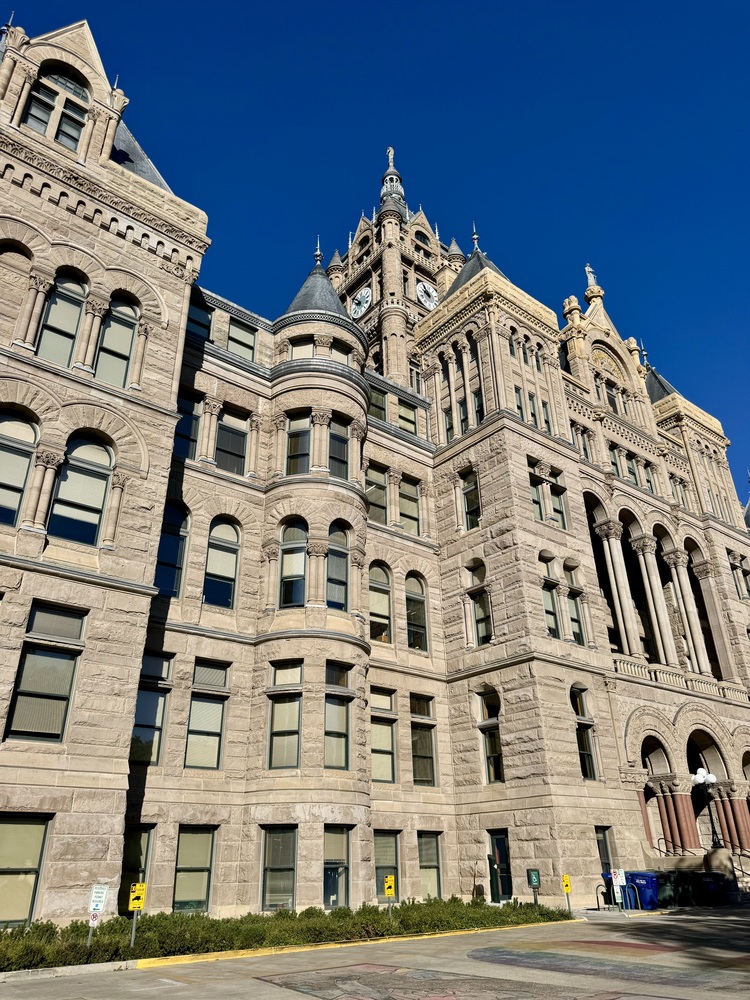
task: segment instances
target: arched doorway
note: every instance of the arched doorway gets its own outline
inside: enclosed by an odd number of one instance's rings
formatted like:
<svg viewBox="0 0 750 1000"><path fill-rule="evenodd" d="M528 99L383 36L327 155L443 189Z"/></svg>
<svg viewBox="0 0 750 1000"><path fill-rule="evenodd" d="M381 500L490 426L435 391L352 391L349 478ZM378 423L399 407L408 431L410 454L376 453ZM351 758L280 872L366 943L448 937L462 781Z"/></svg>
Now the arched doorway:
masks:
<svg viewBox="0 0 750 1000"><path fill-rule="evenodd" d="M732 842L737 842L737 835L731 809L725 811L723 800L716 794L717 788L704 783L692 785L691 797L700 845L707 850L716 845L719 839L728 848ZM708 773L715 775L717 783L726 781L728 776L722 755L713 737L703 730L697 729L692 732L687 741L686 754L689 773L694 776L702 767Z"/></svg>
<svg viewBox="0 0 750 1000"><path fill-rule="evenodd" d="M675 840L665 798L670 795L668 783L672 776L672 770L666 750L657 737L650 735L644 739L641 749L641 762L648 775L643 794L642 808L646 833L652 846L660 853L675 854Z"/></svg>

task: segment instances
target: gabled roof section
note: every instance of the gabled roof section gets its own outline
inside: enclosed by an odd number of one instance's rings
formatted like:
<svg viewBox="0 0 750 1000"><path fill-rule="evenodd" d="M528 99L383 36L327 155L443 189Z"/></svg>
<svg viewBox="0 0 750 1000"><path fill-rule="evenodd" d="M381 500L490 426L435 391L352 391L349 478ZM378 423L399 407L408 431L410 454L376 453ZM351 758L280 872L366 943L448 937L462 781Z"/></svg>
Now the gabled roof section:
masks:
<svg viewBox="0 0 750 1000"><path fill-rule="evenodd" d="M31 45L47 44L57 46L67 51L73 52L86 61L90 67L106 81L107 75L87 20L81 20L70 25L35 37L31 41Z"/></svg>
<svg viewBox="0 0 750 1000"><path fill-rule="evenodd" d="M327 312L348 319L348 315L323 267L317 262L283 316L292 313L306 311Z"/></svg>
<svg viewBox="0 0 750 1000"><path fill-rule="evenodd" d="M155 166L130 131L125 123L121 120L117 126L110 160L167 192L173 193Z"/></svg>
<svg viewBox="0 0 750 1000"><path fill-rule="evenodd" d="M647 372L645 382L647 393L652 404L673 394L681 395L670 383L653 368L649 366Z"/></svg>
<svg viewBox="0 0 750 1000"><path fill-rule="evenodd" d="M507 280L509 280L485 254L477 247L469 257L444 297L447 298L465 285L473 278L483 270L488 269L499 275Z"/></svg>

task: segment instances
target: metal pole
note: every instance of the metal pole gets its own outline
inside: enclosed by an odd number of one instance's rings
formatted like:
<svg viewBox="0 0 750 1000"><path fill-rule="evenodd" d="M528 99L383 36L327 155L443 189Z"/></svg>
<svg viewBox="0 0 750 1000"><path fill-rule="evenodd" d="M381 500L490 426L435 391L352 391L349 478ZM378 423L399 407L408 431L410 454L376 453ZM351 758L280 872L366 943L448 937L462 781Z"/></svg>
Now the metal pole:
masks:
<svg viewBox="0 0 750 1000"><path fill-rule="evenodd" d="M567 908L569 913L572 914L571 901L571 893L566 893ZM597 898L597 902L598 904L598 900Z"/></svg>
<svg viewBox="0 0 750 1000"><path fill-rule="evenodd" d="M535 907L538 907L538 889L535 887L532 888L533 894L533 903Z"/></svg>
<svg viewBox="0 0 750 1000"><path fill-rule="evenodd" d="M90 924L89 929L87 941L87 948L90 948L92 943L93 932L94 928Z"/></svg>
<svg viewBox="0 0 750 1000"><path fill-rule="evenodd" d="M139 911L134 909L133 914L133 921L132 925L130 946L131 950L134 948L134 945L136 933L136 929Z"/></svg>

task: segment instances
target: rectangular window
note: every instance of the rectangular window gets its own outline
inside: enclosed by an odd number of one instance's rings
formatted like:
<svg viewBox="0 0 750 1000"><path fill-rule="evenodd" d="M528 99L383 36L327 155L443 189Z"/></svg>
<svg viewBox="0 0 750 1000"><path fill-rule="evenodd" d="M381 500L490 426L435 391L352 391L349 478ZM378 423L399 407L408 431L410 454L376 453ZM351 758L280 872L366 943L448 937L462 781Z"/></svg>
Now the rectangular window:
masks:
<svg viewBox="0 0 750 1000"><path fill-rule="evenodd" d="M393 692L385 689L377 688L371 688L370 695L370 704L371 708L383 711L393 711Z"/></svg>
<svg viewBox="0 0 750 1000"><path fill-rule="evenodd" d="M478 390L473 393L473 401L475 417L477 425L481 424L484 418L484 405L481 390Z"/></svg>
<svg viewBox="0 0 750 1000"><path fill-rule="evenodd" d="M202 402L199 397L186 395L178 396L177 407L180 417L175 429L174 454L180 458L196 459L200 417Z"/></svg>
<svg viewBox="0 0 750 1000"><path fill-rule="evenodd" d="M470 594L473 606L475 627L476 642L478 646L488 644L492 638L492 631L491 610L489 594L483 589Z"/></svg>
<svg viewBox="0 0 750 1000"><path fill-rule="evenodd" d="M128 316L120 315L114 304L102 325L99 347L95 364L95 378L119 388L126 387L136 325L132 314Z"/></svg>
<svg viewBox="0 0 750 1000"><path fill-rule="evenodd" d="M226 688L229 665L210 660L196 659L194 669L194 673L193 682L196 686L208 688Z"/></svg>
<svg viewBox="0 0 750 1000"><path fill-rule="evenodd" d="M371 399L368 411L369 415L379 420L386 421L386 394L379 390L371 389Z"/></svg>
<svg viewBox="0 0 750 1000"><path fill-rule="evenodd" d="M326 671L325 682L327 687L340 687L348 689L350 682L351 667L348 665L330 661L326 661Z"/></svg>
<svg viewBox="0 0 750 1000"><path fill-rule="evenodd" d="M179 827L173 906L173 911L207 912L209 904L212 860L214 841L214 830L210 828L194 827Z"/></svg>
<svg viewBox="0 0 750 1000"><path fill-rule="evenodd" d="M528 396L528 401L530 421L535 427L539 427L536 399L533 394L529 393Z"/></svg>
<svg viewBox="0 0 750 1000"><path fill-rule="evenodd" d="M126 825L123 840L123 857L121 873L120 888L118 894L118 914L127 916L130 912L128 908L130 890L131 884L147 881L147 871L151 832L151 828L140 825Z"/></svg>
<svg viewBox="0 0 750 1000"><path fill-rule="evenodd" d="M631 454L626 454L626 461L627 479L634 485L638 486L638 480L636 468L635 457Z"/></svg>
<svg viewBox="0 0 750 1000"><path fill-rule="evenodd" d="M380 524L387 524L387 468L370 463L366 469L365 489L369 503L369 519Z"/></svg>
<svg viewBox="0 0 750 1000"><path fill-rule="evenodd" d="M557 639L560 638L560 634L555 591L554 587L549 585L545 585L542 590L544 608L545 622L549 636Z"/></svg>
<svg viewBox="0 0 750 1000"><path fill-rule="evenodd" d="M443 411L444 422L446 437L446 441L449 443L454 439L454 428L452 410L449 408Z"/></svg>
<svg viewBox="0 0 750 1000"><path fill-rule="evenodd" d="M244 475L245 467L247 443L247 419L226 411L222 411L218 424L215 457L216 464L219 469L237 475Z"/></svg>
<svg viewBox="0 0 750 1000"><path fill-rule="evenodd" d="M224 711L224 704L223 700L193 694L191 698L185 758L185 768L218 769L220 764Z"/></svg>
<svg viewBox="0 0 750 1000"><path fill-rule="evenodd" d="M410 362L409 369L410 386L416 393L421 393L422 389L422 381L421 372L419 366Z"/></svg>
<svg viewBox="0 0 750 1000"><path fill-rule="evenodd" d="M301 339L290 342L290 354L291 360L295 360L311 358L314 356L314 341L311 339Z"/></svg>
<svg viewBox="0 0 750 1000"><path fill-rule="evenodd" d="M332 769L348 770L348 749L349 703L346 699L328 695L325 698L325 734L324 767Z"/></svg>
<svg viewBox="0 0 750 1000"><path fill-rule="evenodd" d="M600 872L605 873L610 872L614 866L613 853L611 849L610 839L611 835L611 827L601 826L595 826L596 843L600 861Z"/></svg>
<svg viewBox="0 0 750 1000"><path fill-rule="evenodd" d="M440 833L418 832L417 836L422 898L440 898L441 894L440 863L440 853L439 849Z"/></svg>
<svg viewBox="0 0 750 1000"><path fill-rule="evenodd" d="M187 328L187 332L196 336L204 340L210 339L213 310L206 306L194 301L190 305L188 313Z"/></svg>
<svg viewBox="0 0 750 1000"><path fill-rule="evenodd" d="M275 696L271 703L271 728L270 741L269 768L273 769L282 768L297 768L299 764L299 748L301 695L296 694L287 696Z"/></svg>
<svg viewBox="0 0 750 1000"><path fill-rule="evenodd" d="M517 414L521 420L525 420L525 415L522 390L517 385L514 389L516 408Z"/></svg>
<svg viewBox="0 0 750 1000"><path fill-rule="evenodd" d="M302 684L302 661L289 661L283 663L274 665L273 670L273 686L294 685Z"/></svg>
<svg viewBox="0 0 750 1000"><path fill-rule="evenodd" d="M417 414L416 407L399 400L398 405L398 426L402 429L414 435L417 435Z"/></svg>
<svg viewBox="0 0 750 1000"><path fill-rule="evenodd" d="M486 762L487 776L488 783L498 783L504 781L503 761L499 727L491 727L483 730L484 749Z"/></svg>
<svg viewBox="0 0 750 1000"><path fill-rule="evenodd" d="M511 357L515 358L517 355L517 350L515 340L511 337L508 341L509 352Z"/></svg>
<svg viewBox="0 0 750 1000"><path fill-rule="evenodd" d="M548 434L552 433L550 412L549 405L545 400L541 400L543 427Z"/></svg>
<svg viewBox="0 0 750 1000"><path fill-rule="evenodd" d="M587 780L596 780L596 773L594 763L594 758L590 724L578 722L576 726L576 734L580 765L583 778Z"/></svg>
<svg viewBox="0 0 750 1000"><path fill-rule="evenodd" d="M607 382L605 384L605 394L607 405L614 413L618 413L617 394L614 386Z"/></svg>
<svg viewBox="0 0 750 1000"><path fill-rule="evenodd" d="M285 909L293 910L295 905L295 876L297 828L293 826L283 827L267 827L264 832L264 859L262 905L263 911Z"/></svg>
<svg viewBox="0 0 750 1000"><path fill-rule="evenodd" d="M611 469L615 475L620 476L619 460L618 455L618 450L616 445L610 443L608 450L609 452Z"/></svg>
<svg viewBox="0 0 750 1000"><path fill-rule="evenodd" d="M349 473L348 464L349 425L338 417L333 417L330 422L329 429L329 471L331 476L347 480Z"/></svg>
<svg viewBox="0 0 750 1000"><path fill-rule="evenodd" d="M535 520L544 521L544 513L542 499L542 489L541 480L530 474L530 492L533 512Z"/></svg>
<svg viewBox="0 0 750 1000"><path fill-rule="evenodd" d="M171 673L172 654L147 653L142 657L141 678L157 682L162 681L168 681Z"/></svg>
<svg viewBox="0 0 750 1000"><path fill-rule="evenodd" d="M27 643L23 649L8 719L6 738L59 741L63 736L83 629L85 615L48 605L34 604L31 610L26 636L62 643L66 647L70 642L79 647L74 649Z"/></svg>
<svg viewBox="0 0 750 1000"><path fill-rule="evenodd" d="M400 900L398 861L398 833L387 831L374 831L374 851L377 900L382 903L391 902L396 903ZM385 880L386 876L394 877L395 896L385 897Z"/></svg>
<svg viewBox="0 0 750 1000"><path fill-rule="evenodd" d="M412 723L411 728L413 779L415 785L426 786L435 786L434 750L433 743L433 732L432 727L425 726Z"/></svg>
<svg viewBox="0 0 750 1000"><path fill-rule="evenodd" d="M568 597L568 607L573 636L576 643L581 646L585 646L580 594L576 592L570 591Z"/></svg>
<svg viewBox="0 0 750 1000"><path fill-rule="evenodd" d="M523 361L525 365L529 365L529 357L528 348L526 342L522 341L521 345L522 355Z"/></svg>
<svg viewBox="0 0 750 1000"><path fill-rule="evenodd" d="M324 908L329 909L349 905L349 829L342 826L324 826L324 885L323 890Z"/></svg>
<svg viewBox="0 0 750 1000"><path fill-rule="evenodd" d="M372 776L373 782L394 783L395 777L394 728L395 724L392 720L375 719L371 720L371 754Z"/></svg>
<svg viewBox="0 0 750 1000"><path fill-rule="evenodd" d="M138 691L133 732L131 737L130 762L155 766L159 763L167 695L166 692L143 688Z"/></svg>
<svg viewBox="0 0 750 1000"><path fill-rule="evenodd" d="M467 402L464 398L458 401L458 409L460 434L465 434L468 430L469 426L468 417L468 407Z"/></svg>
<svg viewBox="0 0 750 1000"><path fill-rule="evenodd" d="M310 452L310 416L308 414L288 417L287 446L287 460L286 475L305 474L309 472Z"/></svg>
<svg viewBox="0 0 750 1000"><path fill-rule="evenodd" d="M351 352L345 344L339 341L333 341L331 348L331 360L343 365L348 366L349 364Z"/></svg>
<svg viewBox="0 0 750 1000"><path fill-rule="evenodd" d="M31 93L24 119L25 124L42 135L46 133L55 104L57 94L52 90L38 82L34 86Z"/></svg>
<svg viewBox="0 0 750 1000"><path fill-rule="evenodd" d="M66 99L60 118L55 138L60 144L73 151L77 151L86 118L86 110Z"/></svg>
<svg viewBox="0 0 750 1000"><path fill-rule="evenodd" d="M254 361L257 329L245 324L234 318L230 318L229 325L227 349L232 353L249 361Z"/></svg>
<svg viewBox="0 0 750 1000"><path fill-rule="evenodd" d="M468 471L460 476L464 511L464 522L466 530L470 530L479 526L481 515L481 507L477 473L473 471Z"/></svg>
<svg viewBox="0 0 750 1000"><path fill-rule="evenodd" d="M420 535L419 500L419 482L410 478L403 476L399 485L400 520L402 529L408 533L416 536Z"/></svg>
<svg viewBox="0 0 750 1000"><path fill-rule="evenodd" d="M431 697L412 694L410 696L410 714L416 716L423 718L432 718L433 713L432 709L433 705L433 700Z"/></svg>
<svg viewBox="0 0 750 1000"><path fill-rule="evenodd" d="M550 488L551 504L552 512L555 517L560 528L567 530L567 521L565 499L565 495L566 491L564 487L552 484Z"/></svg>
<svg viewBox="0 0 750 1000"><path fill-rule="evenodd" d="M42 855L48 822L47 818L20 814L5 814L0 817L0 926L23 925L31 921L39 876Z"/></svg>

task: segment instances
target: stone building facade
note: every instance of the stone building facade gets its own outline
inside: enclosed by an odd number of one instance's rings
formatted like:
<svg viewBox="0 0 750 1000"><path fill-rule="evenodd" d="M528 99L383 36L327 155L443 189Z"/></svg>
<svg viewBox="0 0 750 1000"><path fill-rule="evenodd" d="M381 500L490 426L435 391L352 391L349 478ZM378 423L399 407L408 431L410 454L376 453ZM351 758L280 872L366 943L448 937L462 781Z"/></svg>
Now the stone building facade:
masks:
<svg viewBox="0 0 750 1000"><path fill-rule="evenodd" d="M5 30L0 75L0 718L0 922L81 917L93 883L110 885L108 912L116 912L120 885L148 881L147 910L206 910L218 916L278 908L385 902L385 878L394 875L397 898L484 892L494 900L528 896L526 868L540 869L542 899L561 903L560 875L568 872L580 897L591 897L604 865L639 869L702 853L711 843L706 802L689 777L702 765L717 776L712 807L723 843L739 857L750 848L750 541L725 458L727 440L718 421L682 397L616 330L590 268L583 307L573 295L564 302L563 320L510 282L476 245L468 258L408 207L391 149L377 212L324 269L320 253L285 314L272 322L199 286L207 217L172 193L122 120L128 98L109 83L85 21L30 40L18 26Z"/></svg>

